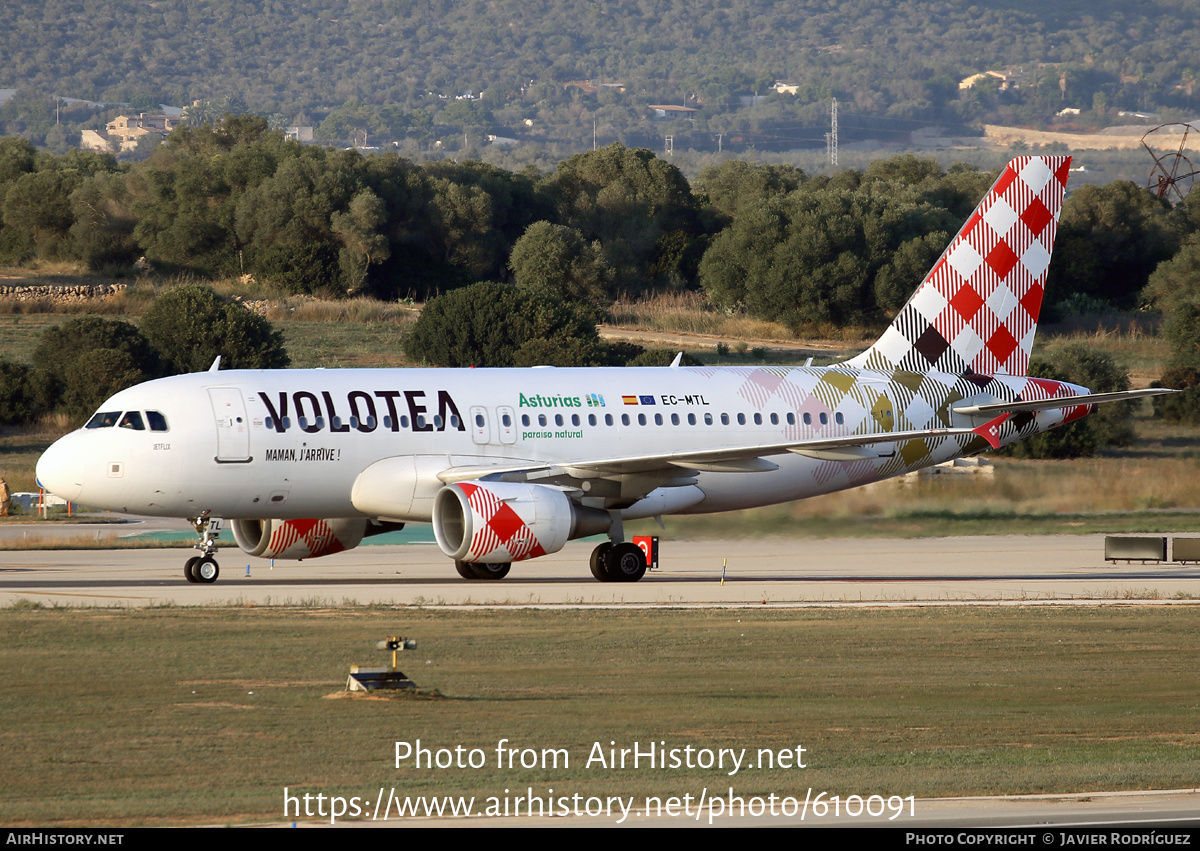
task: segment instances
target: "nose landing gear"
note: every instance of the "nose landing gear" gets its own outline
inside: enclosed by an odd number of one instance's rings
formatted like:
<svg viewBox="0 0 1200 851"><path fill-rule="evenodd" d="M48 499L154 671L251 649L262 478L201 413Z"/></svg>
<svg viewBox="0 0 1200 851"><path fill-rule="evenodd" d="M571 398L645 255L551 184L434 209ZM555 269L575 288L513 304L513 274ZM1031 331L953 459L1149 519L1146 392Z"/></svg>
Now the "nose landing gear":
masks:
<svg viewBox="0 0 1200 851"><path fill-rule="evenodd" d="M210 584L215 582L219 575L219 567L214 557L216 550L216 540L220 535L221 523L220 518L210 518L210 512L206 512L190 520L200 540L193 546L203 554L189 558L185 563L184 572L185 579L190 583L199 583Z"/></svg>

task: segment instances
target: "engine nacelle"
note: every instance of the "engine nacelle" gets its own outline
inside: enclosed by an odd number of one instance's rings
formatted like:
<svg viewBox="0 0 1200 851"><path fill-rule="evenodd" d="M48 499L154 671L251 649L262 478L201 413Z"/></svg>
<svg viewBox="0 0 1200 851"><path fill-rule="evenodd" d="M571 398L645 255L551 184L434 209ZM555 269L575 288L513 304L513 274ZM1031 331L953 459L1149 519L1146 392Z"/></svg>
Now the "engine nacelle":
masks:
<svg viewBox="0 0 1200 851"><path fill-rule="evenodd" d="M267 558L290 559L314 558L344 551L357 547L367 533L370 521L363 519L326 519L256 520L238 519L231 522L234 538L241 549L251 555Z"/></svg>
<svg viewBox="0 0 1200 851"><path fill-rule="evenodd" d="M569 539L606 531L611 521L606 512L575 505L563 490L550 486L476 481L451 484L439 491L434 501L433 524L436 540L444 553L454 559L467 562L500 563L531 559L560 550Z"/></svg>

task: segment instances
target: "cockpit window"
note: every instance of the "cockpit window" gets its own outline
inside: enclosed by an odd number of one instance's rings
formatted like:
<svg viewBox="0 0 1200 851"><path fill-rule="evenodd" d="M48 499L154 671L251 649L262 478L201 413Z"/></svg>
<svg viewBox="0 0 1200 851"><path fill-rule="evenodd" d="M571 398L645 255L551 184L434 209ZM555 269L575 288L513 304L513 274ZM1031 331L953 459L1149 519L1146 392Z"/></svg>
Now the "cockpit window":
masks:
<svg viewBox="0 0 1200 851"><path fill-rule="evenodd" d="M164 432L169 430L166 419L160 412L147 410L146 413L146 418L151 431Z"/></svg>
<svg viewBox="0 0 1200 851"><path fill-rule="evenodd" d="M114 427L121 416L121 411L111 411L109 412L97 412L88 422L85 427L89 429Z"/></svg>
<svg viewBox="0 0 1200 851"><path fill-rule="evenodd" d="M134 430L145 430L144 422L140 413L136 411L125 412L119 423L119 427Z"/></svg>

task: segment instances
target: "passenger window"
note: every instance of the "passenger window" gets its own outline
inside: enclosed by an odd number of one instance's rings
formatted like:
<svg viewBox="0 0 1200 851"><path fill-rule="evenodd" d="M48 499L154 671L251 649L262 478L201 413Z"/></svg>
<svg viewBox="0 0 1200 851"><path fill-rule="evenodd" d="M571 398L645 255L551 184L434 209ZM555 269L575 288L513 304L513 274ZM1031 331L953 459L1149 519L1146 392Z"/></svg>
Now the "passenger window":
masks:
<svg viewBox="0 0 1200 851"><path fill-rule="evenodd" d="M409 429L409 421L407 415L400 415L400 424L401 428L405 429Z"/></svg>
<svg viewBox="0 0 1200 851"><path fill-rule="evenodd" d="M114 411L112 412L98 412L89 420L85 427L88 429L114 427L121 415L121 411Z"/></svg>
<svg viewBox="0 0 1200 851"><path fill-rule="evenodd" d="M136 411L131 411L126 413L119 423L119 427L139 431L146 430L140 413Z"/></svg>
<svg viewBox="0 0 1200 851"><path fill-rule="evenodd" d="M638 421L639 425L644 426L647 424L647 419L645 414L639 412L638 417Z"/></svg>
<svg viewBox="0 0 1200 851"><path fill-rule="evenodd" d="M755 413L753 416L753 420L755 425L762 425L762 417L760 413Z"/></svg>
<svg viewBox="0 0 1200 851"><path fill-rule="evenodd" d="M169 430L165 417L160 412L154 411L146 411L146 417L150 430L160 432L165 432Z"/></svg>
<svg viewBox="0 0 1200 851"><path fill-rule="evenodd" d="M672 425L677 426L680 424L679 416L675 413L671 413L671 421Z"/></svg>
<svg viewBox="0 0 1200 851"><path fill-rule="evenodd" d="M626 426L630 426L630 418L628 414L622 414L621 419L622 425Z"/></svg>
<svg viewBox="0 0 1200 851"><path fill-rule="evenodd" d="M821 426L822 425L826 425L828 422L828 418L826 413L822 412L819 416Z"/></svg>
<svg viewBox="0 0 1200 851"><path fill-rule="evenodd" d="M391 430L392 428L392 423L390 415L385 415L383 419L383 424L386 429ZM286 424L285 427L286 430Z"/></svg>
<svg viewBox="0 0 1200 851"><path fill-rule="evenodd" d="M721 424L726 426L730 424L729 414L725 413L720 414Z"/></svg>
<svg viewBox="0 0 1200 851"><path fill-rule="evenodd" d="M588 414L588 422L589 426L593 426L593 427L597 425L597 420L596 415L592 414Z"/></svg>
<svg viewBox="0 0 1200 851"><path fill-rule="evenodd" d="M738 425L746 425L746 418L744 413L737 413L737 421Z"/></svg>
<svg viewBox="0 0 1200 851"><path fill-rule="evenodd" d="M795 416L793 413L789 412L786 417L787 425L795 425Z"/></svg>
<svg viewBox="0 0 1200 851"><path fill-rule="evenodd" d="M443 425L443 421L441 415L435 415L433 419L433 424L435 429L442 430Z"/></svg>
<svg viewBox="0 0 1200 851"><path fill-rule="evenodd" d="M694 413L688 413L688 421L689 425L694 426L698 423Z"/></svg>
<svg viewBox="0 0 1200 851"><path fill-rule="evenodd" d="M605 424L608 426L614 426L614 417L610 414L605 414Z"/></svg>
<svg viewBox="0 0 1200 851"><path fill-rule="evenodd" d="M836 424L840 425L844 425L844 418L842 412L835 413L835 420Z"/></svg>
<svg viewBox="0 0 1200 851"><path fill-rule="evenodd" d="M547 416L541 413L538 417L538 422L540 427L545 427L547 424Z"/></svg>
<svg viewBox="0 0 1200 851"><path fill-rule="evenodd" d="M512 420L508 413L502 415L502 425L507 428L512 426Z"/></svg>
<svg viewBox="0 0 1200 851"><path fill-rule="evenodd" d="M527 414L523 414L521 418L523 428L524 427L530 427L530 419Z"/></svg>
<svg viewBox="0 0 1200 851"><path fill-rule="evenodd" d="M578 426L582 423L578 414L573 414L571 418L572 424L574 426Z"/></svg>
<svg viewBox="0 0 1200 851"><path fill-rule="evenodd" d="M704 420L705 424L709 426L713 425L713 418L711 413L704 413Z"/></svg>
<svg viewBox="0 0 1200 851"><path fill-rule="evenodd" d="M772 413L770 416L770 423L773 425L778 425L779 421L778 414Z"/></svg>
<svg viewBox="0 0 1200 851"><path fill-rule="evenodd" d="M803 414L803 422L806 426L812 424L811 414L807 412Z"/></svg>
<svg viewBox="0 0 1200 851"><path fill-rule="evenodd" d="M482 414L476 414L475 419L475 423L476 427L483 428L485 420Z"/></svg>
<svg viewBox="0 0 1200 851"><path fill-rule="evenodd" d="M663 425L663 418L661 414L657 413L654 416L655 424L660 426Z"/></svg>
<svg viewBox="0 0 1200 851"><path fill-rule="evenodd" d="M562 414L555 414L555 425L561 428L564 424L564 420Z"/></svg>

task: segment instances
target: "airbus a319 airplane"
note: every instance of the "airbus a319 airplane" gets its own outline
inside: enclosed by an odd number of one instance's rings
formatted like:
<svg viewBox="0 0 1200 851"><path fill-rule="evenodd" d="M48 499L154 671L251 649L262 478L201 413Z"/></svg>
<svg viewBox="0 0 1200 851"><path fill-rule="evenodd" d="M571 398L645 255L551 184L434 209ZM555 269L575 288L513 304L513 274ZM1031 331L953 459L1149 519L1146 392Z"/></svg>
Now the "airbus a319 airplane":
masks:
<svg viewBox="0 0 1200 851"><path fill-rule="evenodd" d="M558 551L571 539L607 533L590 557L591 571L599 581L638 581L648 569L642 550L625 540L622 524L629 519L726 511L780 503L854 487L1011 443L1089 414L1097 403L1164 391L1092 394L1084 387L1026 376L1071 158L1029 156L1012 160L887 331L868 350L843 364L826 367L678 367L619 368L267 370L210 371L149 381L111 396L84 427L56 441L37 462L39 485L72 502L127 513L187 518L196 526L201 554L186 561L185 577L194 583L217 580L213 519L225 518L242 550L262 558L297 559L325 556L355 547L366 537L411 522L432 522L438 545L464 579L502 579L514 563Z"/></svg>

